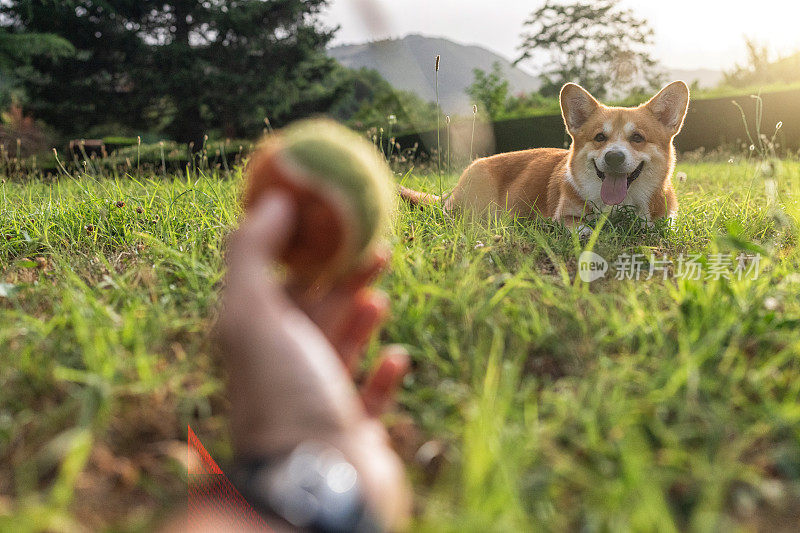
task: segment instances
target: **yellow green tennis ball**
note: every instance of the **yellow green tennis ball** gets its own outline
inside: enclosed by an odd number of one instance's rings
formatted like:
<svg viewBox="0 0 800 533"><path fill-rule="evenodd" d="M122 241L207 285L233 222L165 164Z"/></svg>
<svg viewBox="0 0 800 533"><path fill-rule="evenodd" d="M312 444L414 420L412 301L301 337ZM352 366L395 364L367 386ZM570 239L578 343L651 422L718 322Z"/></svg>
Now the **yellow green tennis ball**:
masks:
<svg viewBox="0 0 800 533"><path fill-rule="evenodd" d="M278 188L288 192L294 198L298 219L297 229L281 258L286 262L298 277L311 280L323 275L335 276L355 267L385 231L394 203L392 174L385 160L375 147L353 131L333 121L325 119L310 119L297 122L268 137L256 151L248 165L248 183L244 200L245 209L250 208L267 189Z"/></svg>

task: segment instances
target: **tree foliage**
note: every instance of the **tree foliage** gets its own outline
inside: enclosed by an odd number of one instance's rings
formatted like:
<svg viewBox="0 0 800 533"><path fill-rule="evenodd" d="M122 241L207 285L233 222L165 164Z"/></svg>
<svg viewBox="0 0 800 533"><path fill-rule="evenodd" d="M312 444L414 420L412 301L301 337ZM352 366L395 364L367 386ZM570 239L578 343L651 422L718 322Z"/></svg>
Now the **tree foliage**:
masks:
<svg viewBox="0 0 800 533"><path fill-rule="evenodd" d="M328 112L333 116L348 123L353 127L363 130L390 126L393 132L412 131L420 131L435 126L437 109L434 103L424 101L413 92L397 90L376 71L364 68L357 70L351 70L341 67L337 75L341 85L346 88L340 98Z"/></svg>
<svg viewBox="0 0 800 533"><path fill-rule="evenodd" d="M36 73L32 66L33 59L39 57L46 57L54 61L72 55L75 50L67 40L51 33L28 33L20 32L18 28L11 26L0 29L0 108L7 108L24 100L24 93L21 80Z"/></svg>
<svg viewBox="0 0 800 533"><path fill-rule="evenodd" d="M67 135L84 136L91 126L104 123L119 122L132 127L143 126L142 111L148 104L147 89L141 79L142 66L139 61L146 53L147 46L137 34L138 27L131 22L143 16L144 11L137 7L137 2L74 0L63 2L48 0L13 0L3 4L1 20L26 33L50 32L69 42L76 52L67 58L36 57L33 61L34 70L22 79L27 98L25 109Z"/></svg>
<svg viewBox="0 0 800 533"><path fill-rule="evenodd" d="M323 28L317 16L328 0L71 0L63 2L48 0L9 0L0 7L0 24L33 33L48 32L67 40L77 51L73 56L56 61L48 56L35 59L36 72L25 77L24 86L29 95L29 110L67 134L81 135L96 124L112 123L138 129L153 123L178 140L200 142L205 132L216 131L227 136L252 135L260 131L267 116L276 126L297 117L326 109L338 96L338 88L329 80L336 66L323 52L335 29Z"/></svg>
<svg viewBox="0 0 800 533"><path fill-rule="evenodd" d="M238 136L260 130L266 117L274 124L280 124L300 116L322 111L336 98L336 88L327 83L336 64L324 54L324 48L333 35L333 31L322 26L317 16L328 0L146 0L147 8L141 27L151 44L153 82L157 92L168 97L174 119L167 130L181 140L197 139L206 130L217 126L225 136Z"/></svg>
<svg viewBox="0 0 800 533"><path fill-rule="evenodd" d="M47 33L14 33L13 28L4 28L0 33L0 68L8 69L17 66L27 64L35 57L44 56L54 59L68 56L74 53L74 49L68 41L56 35Z"/></svg>
<svg viewBox="0 0 800 533"><path fill-rule="evenodd" d="M790 55L771 60L768 48L752 39L746 39L747 55L747 62L743 65L737 65L733 70L725 73L724 80L725 85L736 87L751 87L761 84L793 83L800 81L800 51Z"/></svg>
<svg viewBox="0 0 800 533"><path fill-rule="evenodd" d="M598 97L612 96L617 97L632 93L645 92L657 87L664 80L656 62L648 52L652 44L653 32L646 20L636 17L632 10L619 8L619 0L602 0L596 1L578 0L565 4L547 0L544 6L532 13L524 26L529 29L522 34L521 53L518 62L546 55L547 60L542 77L543 82L542 93L546 95L556 94L565 82L579 83Z"/></svg>
<svg viewBox="0 0 800 533"><path fill-rule="evenodd" d="M479 108L491 119L498 119L506 109L509 96L509 82L504 79L501 66L499 62L494 62L492 66L492 71L488 73L478 68L473 69L474 80L472 84L467 88L466 92L470 96L479 104Z"/></svg>

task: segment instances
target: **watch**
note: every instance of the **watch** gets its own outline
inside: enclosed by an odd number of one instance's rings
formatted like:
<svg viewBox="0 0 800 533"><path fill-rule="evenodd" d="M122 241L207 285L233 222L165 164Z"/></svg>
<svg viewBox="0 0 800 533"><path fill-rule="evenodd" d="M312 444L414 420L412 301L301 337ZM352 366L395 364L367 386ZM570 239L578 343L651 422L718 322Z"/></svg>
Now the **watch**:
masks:
<svg viewBox="0 0 800 533"><path fill-rule="evenodd" d="M287 455L277 458L256 458L237 462L230 478L245 499L263 514L274 514L298 528L321 533L375 533L384 531L368 508L364 499L358 473L355 468L336 448L318 441L305 441Z"/></svg>

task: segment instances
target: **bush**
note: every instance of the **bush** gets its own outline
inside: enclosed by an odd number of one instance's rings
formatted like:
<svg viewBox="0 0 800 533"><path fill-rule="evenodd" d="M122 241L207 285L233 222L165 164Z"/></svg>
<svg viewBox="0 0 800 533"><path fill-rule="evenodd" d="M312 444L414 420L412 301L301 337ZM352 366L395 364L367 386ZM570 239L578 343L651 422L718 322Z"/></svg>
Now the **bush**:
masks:
<svg viewBox="0 0 800 533"><path fill-rule="evenodd" d="M137 137L113 136L107 136L102 138L102 140L105 145L108 152L110 153L125 147L137 145L138 141Z"/></svg>
<svg viewBox="0 0 800 533"><path fill-rule="evenodd" d="M254 143L248 140L232 139L222 141L207 141L202 150L192 153L187 145L170 141L161 141L154 143L146 143L129 145L118 148L106 158L93 159L93 164L106 168L135 169L160 169L171 170L182 169L189 165L195 166L200 168L229 167L240 162L252 150Z"/></svg>
<svg viewBox="0 0 800 533"><path fill-rule="evenodd" d="M0 116L2 120L0 127L0 144L5 152L9 156L13 158L24 158L44 151L52 146L52 142L43 125L35 121L32 117L24 115L21 106L14 104Z"/></svg>

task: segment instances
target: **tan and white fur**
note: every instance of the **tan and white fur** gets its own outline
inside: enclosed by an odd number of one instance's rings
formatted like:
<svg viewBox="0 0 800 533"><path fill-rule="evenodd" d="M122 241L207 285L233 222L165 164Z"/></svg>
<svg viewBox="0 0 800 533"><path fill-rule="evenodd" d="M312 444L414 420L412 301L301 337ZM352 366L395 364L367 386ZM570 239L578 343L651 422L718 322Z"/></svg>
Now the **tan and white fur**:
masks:
<svg viewBox="0 0 800 533"><path fill-rule="evenodd" d="M678 205L671 179L675 163L674 138L681 129L689 101L689 89L683 81L676 81L666 86L648 102L633 108L609 107L601 104L580 86L570 83L563 87L560 94L562 115L572 142L569 149L541 148L499 154L474 161L464 172L444 204L446 210L459 209L477 213L491 213L502 208L517 216L541 215L574 227L597 211L605 211L616 205L631 206L638 215L648 221L676 215ZM441 201L438 196L401 188L401 197L414 204L429 204Z"/></svg>

